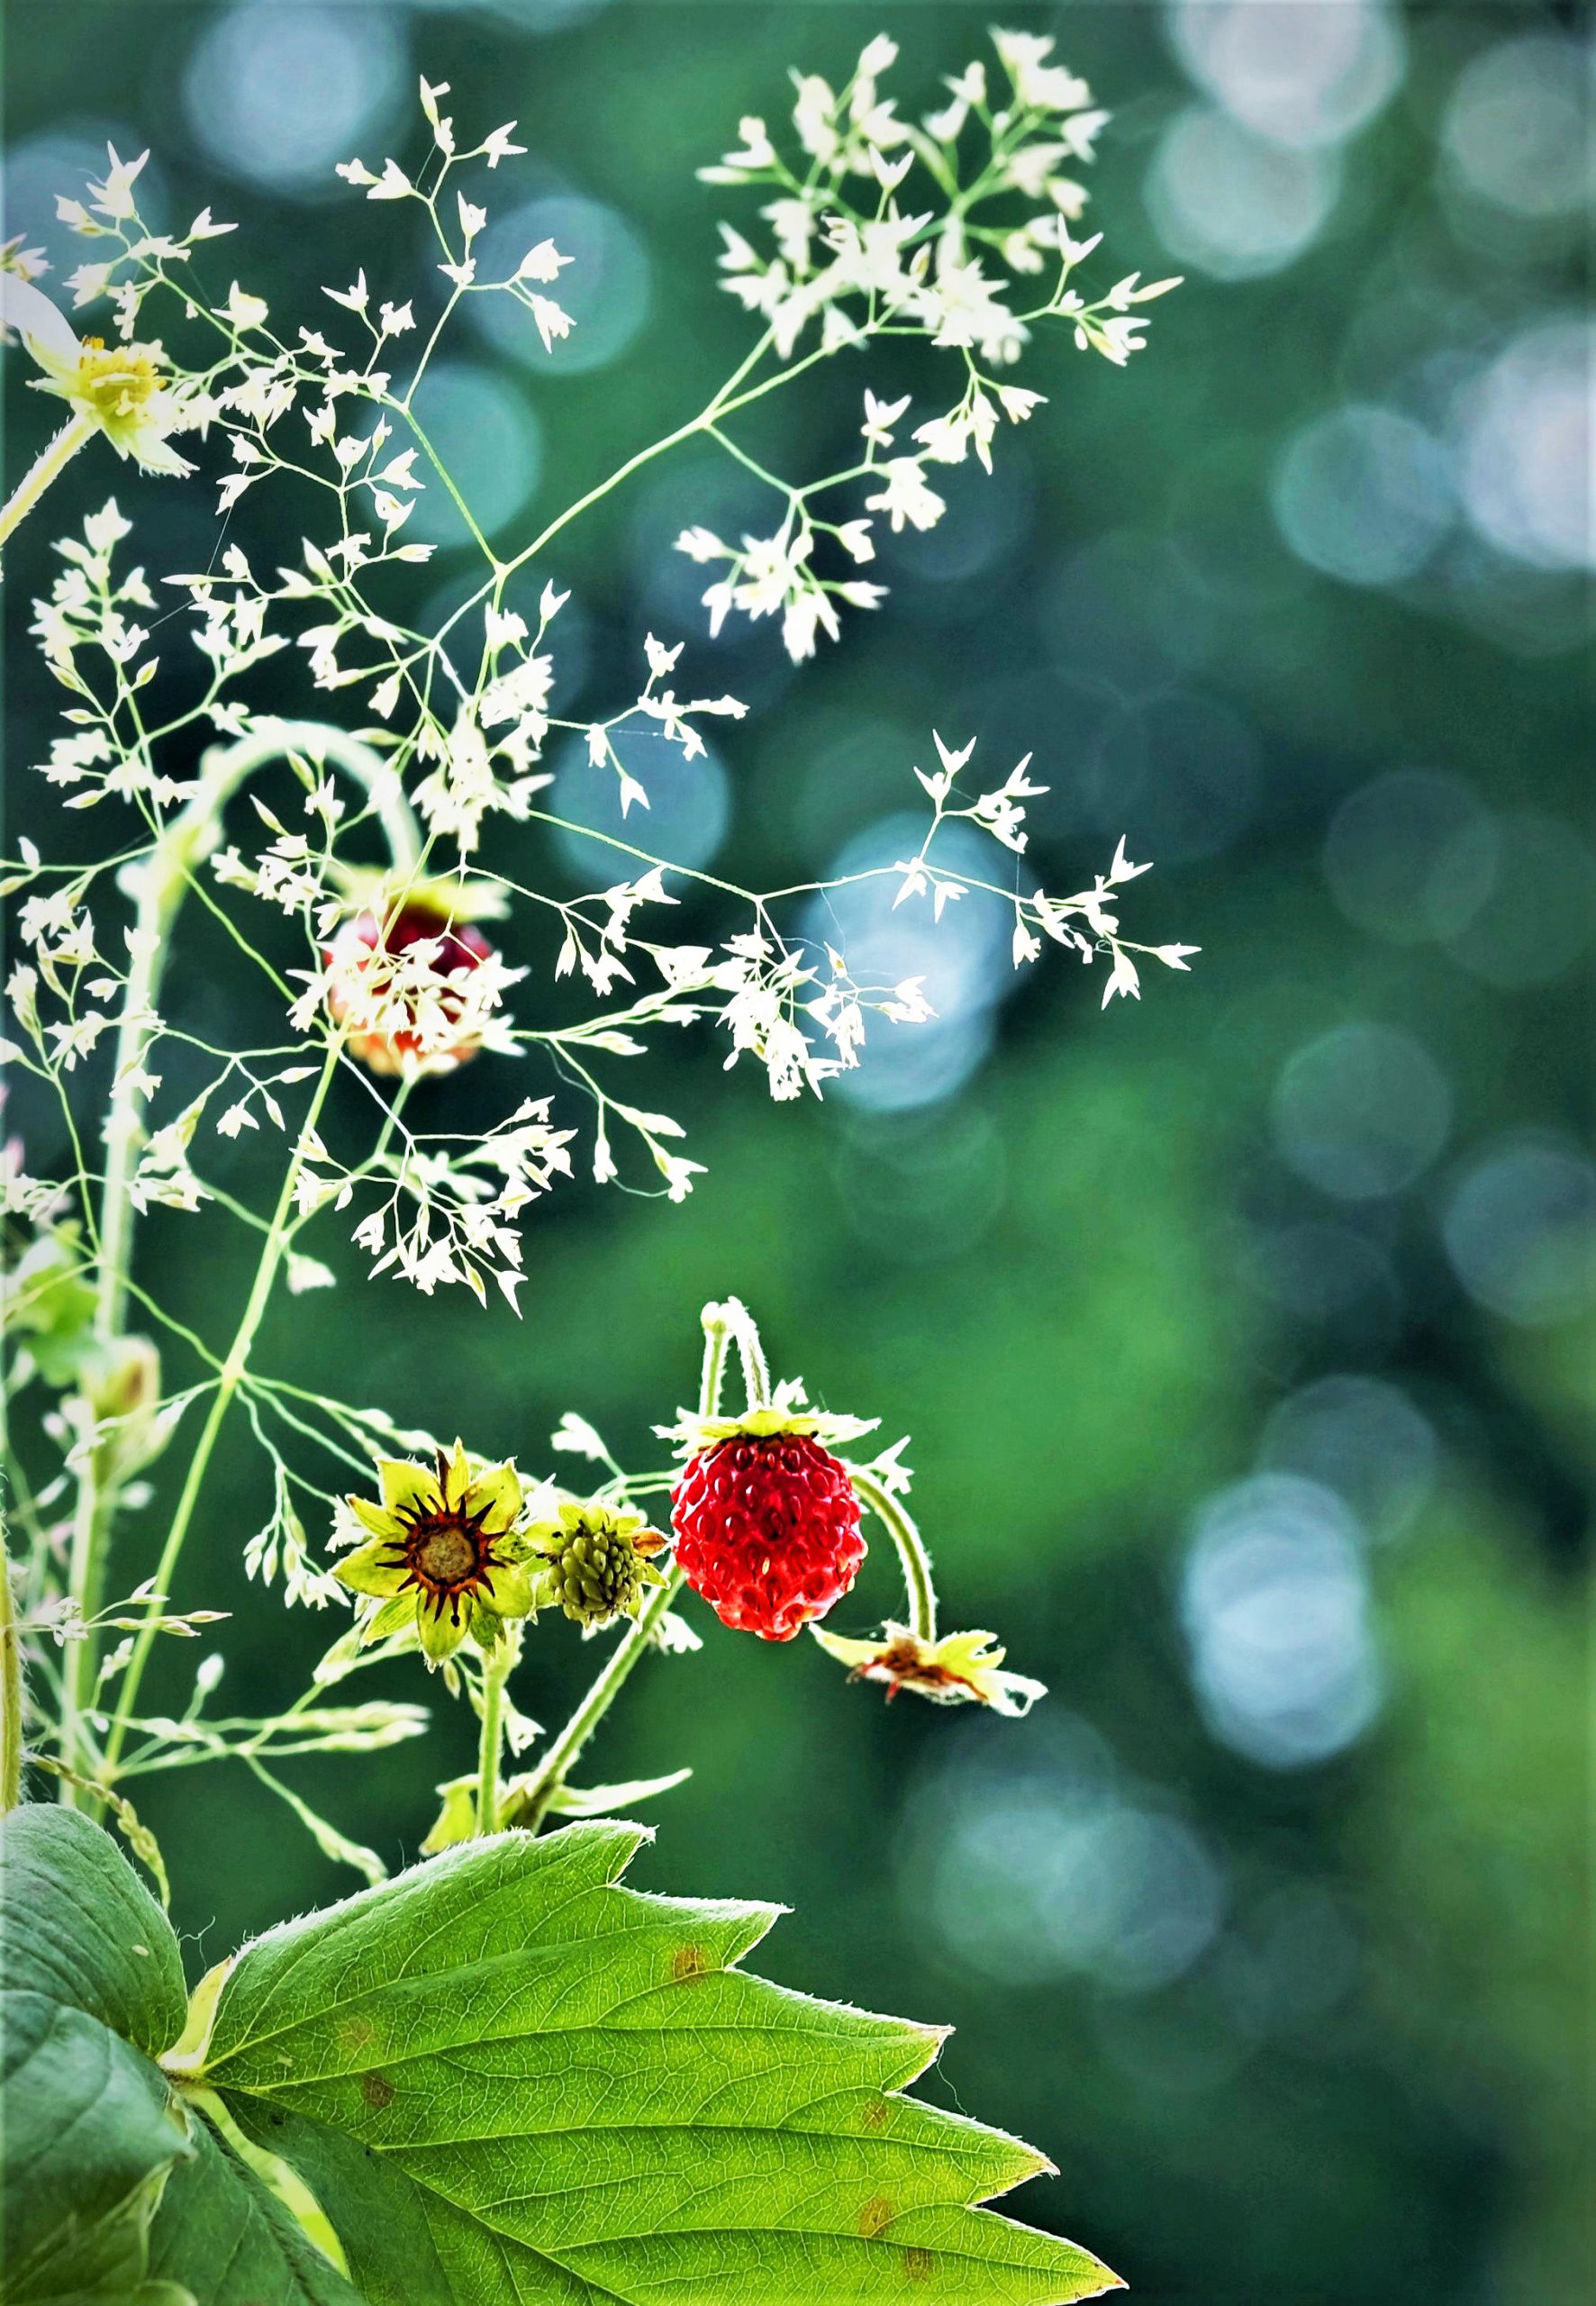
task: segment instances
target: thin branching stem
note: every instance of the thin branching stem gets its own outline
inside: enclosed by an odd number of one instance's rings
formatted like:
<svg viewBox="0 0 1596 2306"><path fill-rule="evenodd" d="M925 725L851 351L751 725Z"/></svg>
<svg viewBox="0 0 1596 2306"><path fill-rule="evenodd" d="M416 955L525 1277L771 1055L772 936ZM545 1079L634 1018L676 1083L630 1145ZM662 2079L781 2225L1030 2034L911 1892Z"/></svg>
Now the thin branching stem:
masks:
<svg viewBox="0 0 1596 2306"><path fill-rule="evenodd" d="M286 1231L302 1168L311 1150L322 1112L342 1054L342 1037L335 1032L329 1037L324 1061L290 1161L249 1294L191 1462L154 1577L155 1591L168 1593L221 1428L246 1372L249 1351L269 1302L286 1246ZM113 1778L157 1628L153 1618L137 1636L123 1679L121 1702L105 1746L104 1776Z"/></svg>

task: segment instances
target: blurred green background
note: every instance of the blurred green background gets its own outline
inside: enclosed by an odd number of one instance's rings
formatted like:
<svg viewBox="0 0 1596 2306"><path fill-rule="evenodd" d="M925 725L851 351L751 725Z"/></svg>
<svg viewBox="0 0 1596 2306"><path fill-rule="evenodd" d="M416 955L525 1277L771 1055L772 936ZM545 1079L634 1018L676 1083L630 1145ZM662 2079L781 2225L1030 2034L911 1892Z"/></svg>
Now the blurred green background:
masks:
<svg viewBox="0 0 1596 2306"><path fill-rule="evenodd" d="M958 2025L931 2091L1039 2141L1061 2167L1016 2205L1099 2249L1144 2300L1549 2306L1587 2296L1583 1612L1596 1174L1585 1148L1595 884L1587 814L1590 53L1574 8L1171 3L1006 12L1046 31L1116 115L1091 182L1109 268L1188 275L1126 374L1045 340L1021 371L1050 401L982 475L952 471L945 523L885 545L889 603L795 676L770 623L704 640L697 572L668 547L689 519L734 532L764 511L732 468L695 455L655 468L561 544L561 710L612 710L653 629L756 709L676 800L678 850L756 885L893 853L933 724L1000 770L1029 749L1052 793L1033 813L1048 886L1078 886L1121 835L1158 869L1128 894L1132 935L1202 943L1202 960L1100 1019L1092 981L1060 959L1016 982L985 919L950 912L932 969L939 1026L881 1040L847 1094L779 1110L708 1045L676 1056L669 1094L711 1175L686 1207L567 1187L531 1224L523 1321L373 1284L333 1223L309 1240L347 1285L277 1308L263 1363L542 1467L558 1414L577 1407L633 1462L694 1381L698 1303L735 1290L757 1310L778 1368L903 1432L953 1624L993 1625L1054 1694L1023 1726L879 1702L818 1653L723 1635L639 1676L588 1775L693 1766L634 1877L655 1887L786 1899L796 1910L758 1958L788 1984ZM843 77L866 35L891 29L905 108L984 45L985 7L658 5L10 0L5 229L77 263L52 209L104 157L151 147L146 213L181 225L205 201L245 229L204 254L310 326L361 261L382 295L433 295L413 215L350 200L331 164L407 148L416 71L450 82L462 131L519 117L530 156L487 181L507 240L557 239L578 331L549 361L511 330L463 325L431 389L431 417L480 519L513 544L630 449L694 411L749 340L714 278L715 221L755 204L694 182L748 111L779 115L790 63ZM146 1788L196 1969L256 1927L349 1887L253 1780L218 1767ZM225 1690L240 1711L278 1702L330 1633L244 1585L238 1556L269 1505L268 1475L240 1417L181 1598L232 1608ZM467 1765L469 1725L445 1718L429 1746L298 1770L304 1793L398 1863L431 1822L432 1782ZM23 632L50 554L35 522L7 570L12 823L59 857L106 828L57 813L34 776L56 705ZM151 571L202 567L222 540L210 487L147 482L86 455L56 495L57 529L115 488ZM144 1264L184 1319L224 1337L250 1244L222 1219L151 1221ZM863 377L840 360L787 399L766 438L795 478L848 461ZM172 1006L196 1030L271 1030L226 945L190 920ZM563 1628L540 1630L520 1702L556 1723L593 1659ZM491 1059L416 1105L496 1115L518 1080ZM262 490L227 525L268 567L286 515ZM893 1600L881 1547L835 1625L860 1631ZM447 603L470 563L443 526L416 604ZM14 474L48 418L12 377L8 459ZM497 834L507 869L574 871L514 828ZM912 920L848 924L918 968ZM48 1116L20 1103L33 1168L62 1158ZM226 1155L239 1190L265 1189L258 1147ZM165 1658L165 1701L181 1702L193 1652Z"/></svg>

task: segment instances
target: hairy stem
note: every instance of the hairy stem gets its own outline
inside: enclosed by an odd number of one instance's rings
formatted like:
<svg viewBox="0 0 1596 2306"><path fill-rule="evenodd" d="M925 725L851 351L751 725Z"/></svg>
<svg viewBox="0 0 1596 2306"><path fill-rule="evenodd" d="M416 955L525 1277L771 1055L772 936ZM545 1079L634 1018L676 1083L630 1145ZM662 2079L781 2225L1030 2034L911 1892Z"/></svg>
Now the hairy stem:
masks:
<svg viewBox="0 0 1596 2306"><path fill-rule="evenodd" d="M77 413L58 431L41 453L0 511L0 546L8 539L96 429L92 418Z"/></svg>
<svg viewBox="0 0 1596 2306"><path fill-rule="evenodd" d="M680 1591L684 1581L680 1572L673 1572L665 1585L657 1588L612 1653L605 1666L548 1752L528 1784L517 1812L517 1822L526 1829L536 1833L579 1755L645 1652L652 1646L655 1631Z"/></svg>
<svg viewBox="0 0 1596 2306"><path fill-rule="evenodd" d="M23 1751L22 1670L9 1557L6 1550L5 1517L0 1514L0 1815L16 1807L21 1797Z"/></svg>
<svg viewBox="0 0 1596 2306"><path fill-rule="evenodd" d="M855 1466L848 1468L857 1492L888 1530L897 1549L904 1574L911 1631L928 1647L937 1639L937 1606L929 1552L911 1514L875 1475Z"/></svg>
<svg viewBox="0 0 1596 2306"><path fill-rule="evenodd" d="M736 1301L731 1301L731 1306L740 1317L736 1325L736 1336L749 1411L768 1407L770 1397L769 1371L757 1329L752 1320Z"/></svg>
<svg viewBox="0 0 1596 2306"><path fill-rule="evenodd" d="M174 924L195 871L220 837L222 814L230 797L256 768L295 752L342 769L364 786L384 828L394 867L413 872L422 853L418 831L396 774L380 756L358 740L322 724L274 720L261 722L241 740L205 753L193 794L134 870L135 921L116 1042L100 1205L95 1334L106 1345L122 1334L129 1287L134 1221L131 1188L143 1137L144 1061L157 1030L159 985ZM68 1589L83 1621L93 1621L103 1602L106 1564L119 1484L93 1448L86 1449L75 1504ZM87 1761L84 1719L97 1683L97 1642L87 1633L70 1646L64 1671L62 1749L67 1765L81 1772ZM211 1413L217 1425L237 1385L225 1379ZM273 1233L262 1259L268 1295L280 1258L272 1253ZM77 1801L72 1780L61 1780L63 1801ZM85 1396L86 1422L93 1424L95 1408ZM296 1152L290 1182L301 1164Z"/></svg>
<svg viewBox="0 0 1596 2306"><path fill-rule="evenodd" d="M502 1660L491 1652L484 1657L476 1829L478 1837L493 1834L498 1829L500 1770L503 1738L503 1694L504 1679L511 1660L508 1651Z"/></svg>
<svg viewBox="0 0 1596 2306"><path fill-rule="evenodd" d="M517 1824L536 1833L581 1751L644 1653L652 1646L656 1631L685 1584L681 1571L674 1569L665 1584L655 1589L562 1730L549 1747L526 1788L517 1813ZM701 1418L712 1417L718 1411L723 1375L733 1332L740 1342L752 1325L743 1307L733 1299L723 1304L712 1303L703 1309L704 1348L698 1408Z"/></svg>

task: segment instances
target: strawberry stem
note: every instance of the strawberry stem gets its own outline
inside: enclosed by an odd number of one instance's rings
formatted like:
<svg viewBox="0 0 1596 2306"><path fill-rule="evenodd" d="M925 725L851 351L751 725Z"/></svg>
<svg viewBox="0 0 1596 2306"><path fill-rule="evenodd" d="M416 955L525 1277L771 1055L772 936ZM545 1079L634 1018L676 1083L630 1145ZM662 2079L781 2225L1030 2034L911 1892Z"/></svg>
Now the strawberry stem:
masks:
<svg viewBox="0 0 1596 2306"><path fill-rule="evenodd" d="M644 1652L653 1645L655 1634L685 1583L681 1571L673 1568L665 1584L654 1590L529 1781L516 1811L516 1824L535 1834L585 1746ZM745 1308L734 1299L703 1307L704 1348L699 1399L699 1416L711 1419L717 1413L730 1338L735 1330L748 1374L746 1339L753 1326Z"/></svg>
<svg viewBox="0 0 1596 2306"><path fill-rule="evenodd" d="M925 1645L934 1646L937 1639L937 1606L929 1551L911 1514L874 1474L852 1465L848 1469L857 1493L885 1527L896 1546L904 1575L911 1630Z"/></svg>

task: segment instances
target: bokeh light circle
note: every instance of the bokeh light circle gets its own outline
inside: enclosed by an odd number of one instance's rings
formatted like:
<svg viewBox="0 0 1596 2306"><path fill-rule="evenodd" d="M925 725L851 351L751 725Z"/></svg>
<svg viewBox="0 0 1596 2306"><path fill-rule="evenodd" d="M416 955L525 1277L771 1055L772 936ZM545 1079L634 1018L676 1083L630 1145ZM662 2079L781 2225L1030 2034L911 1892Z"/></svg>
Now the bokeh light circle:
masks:
<svg viewBox="0 0 1596 2306"><path fill-rule="evenodd" d="M1334 1341L1338 1351L1376 1353L1388 1349L1401 1327L1402 1298L1390 1258L1381 1245L1349 1224L1301 1222L1250 1227L1244 1241L1238 1267L1241 1279L1265 1301L1303 1329L1313 1331L1317 1342Z"/></svg>
<svg viewBox="0 0 1596 2306"><path fill-rule="evenodd" d="M1322 1762L1355 1741L1374 1720L1381 1702L1382 1678L1371 1618L1371 1598L1355 1519L1342 1499L1319 1483L1283 1474L1264 1474L1234 1485L1211 1499L1197 1517L1183 1575L1181 1605L1194 1686L1211 1733L1249 1759L1280 1769Z"/></svg>
<svg viewBox="0 0 1596 2306"><path fill-rule="evenodd" d="M1293 149L1338 144L1365 125L1386 104L1403 77L1404 48L1392 14L1381 0L1336 0L1336 5L1301 5L1294 0L1177 0L1168 17L1174 47L1193 80L1237 121L1258 135Z"/></svg>
<svg viewBox="0 0 1596 2306"><path fill-rule="evenodd" d="M1553 981L1576 962L1596 932L1596 858L1580 834L1565 822L1530 812L1504 813L1492 826L1489 877L1475 905L1445 938L1449 951L1471 973L1503 991L1516 990ZM1443 857L1438 869L1445 873L1455 849Z"/></svg>
<svg viewBox="0 0 1596 2306"><path fill-rule="evenodd" d="M362 138L381 137L394 122L411 82L405 21L396 10L322 5L321 0L299 0L286 8L269 0L243 0L212 17L194 43L185 70L183 94L191 132L210 159L227 172L292 198L331 200L346 194L333 172L335 162L354 157Z"/></svg>
<svg viewBox="0 0 1596 2306"><path fill-rule="evenodd" d="M1328 830L1323 867L1333 896L1342 913L1358 927L1395 945L1411 945L1457 935L1467 928L1489 896L1495 878L1499 842L1495 822L1465 781L1444 773L1406 768L1384 773L1355 790L1339 806Z"/></svg>
<svg viewBox="0 0 1596 2306"><path fill-rule="evenodd" d="M1199 1835L1159 1797L1124 1776L1101 1737L1068 1716L1011 1732L1009 1757L998 1765L967 1739L955 1746L920 1787L905 1821L903 1880L919 1923L927 1918L949 1951L975 1972L1010 1986L1084 1976L1111 1994L1152 1993L1187 1972L1211 1943L1222 1921L1228 1895L1224 1876Z"/></svg>
<svg viewBox="0 0 1596 2306"><path fill-rule="evenodd" d="M1327 1376L1302 1387L1275 1406L1267 1421L1260 1451L1262 1468L1311 1479L1345 1499L1369 1536L1385 1539L1408 1528L1433 1490L1438 1449L1431 1423L1399 1388L1381 1378L1349 1371Z"/></svg>
<svg viewBox="0 0 1596 2306"><path fill-rule="evenodd" d="M564 862L586 888L605 888L642 874L646 865L610 841L625 843L650 857L686 869L701 869L713 858L725 836L730 818L730 785L723 762L712 745L690 761L682 747L657 727L639 725L612 731L612 742L625 771L645 787L648 807L636 803L623 815L620 780L612 765L592 765L585 737L572 736L554 757L554 783L538 804L566 822L553 835L555 848Z"/></svg>
<svg viewBox="0 0 1596 2306"><path fill-rule="evenodd" d="M1527 1137L1502 1142L1476 1159L1455 1185L1444 1215L1443 1235L1448 1255L1462 1284L1480 1304L1519 1327L1547 1328L1579 1317L1596 1301L1596 1165L1569 1144Z"/></svg>
<svg viewBox="0 0 1596 2306"><path fill-rule="evenodd" d="M509 28L521 34L536 36L559 32L584 23L603 12L610 0L409 0L409 5L418 10L444 14L485 14L502 19Z"/></svg>
<svg viewBox="0 0 1596 2306"><path fill-rule="evenodd" d="M608 365L627 350L649 317L653 303L653 268L647 246L632 224L613 207L575 192L551 192L493 217L476 246L481 279L510 277L530 249L548 238L569 262L544 292L568 313L576 325L546 350L530 313L508 295L476 295L467 301L467 315L490 343L541 374L581 375Z"/></svg>
<svg viewBox="0 0 1596 2306"><path fill-rule="evenodd" d="M415 395L415 414L476 522L489 538L496 536L528 505L541 476L541 428L514 384L488 368L467 361L445 360L430 367ZM451 545L470 541L467 522L439 479L419 458L416 471L428 480L404 532L406 539Z"/></svg>
<svg viewBox="0 0 1596 2306"><path fill-rule="evenodd" d="M1007 1183L1004 1145L990 1116L979 1109L944 1103L901 1112L877 1110L860 1114L845 1133L833 1167L839 1194L853 1230L870 1247L896 1264L926 1265L963 1255L984 1236L1003 1205Z"/></svg>
<svg viewBox="0 0 1596 2306"><path fill-rule="evenodd" d="M1359 1020L1333 1029L1303 1046L1287 1061L1275 1088L1273 1114L1276 1141L1283 1157L1300 1176L1335 1199L1354 1202L1390 1196L1413 1183L1433 1161L1446 1141L1451 1123L1451 1093L1438 1067L1415 1038L1396 1029Z"/></svg>
<svg viewBox="0 0 1596 2306"><path fill-rule="evenodd" d="M1571 214L1581 209L1596 186L1596 145L1591 134L1593 59L1589 44L1546 30L1497 42L1473 59L1457 79L1441 129L1445 157L1456 180L1472 194L1512 214L1537 220Z"/></svg>
<svg viewBox="0 0 1596 2306"><path fill-rule="evenodd" d="M1568 570L1596 567L1596 525L1592 522L1591 419L1596 392L1596 323L1561 317L1532 326L1517 336L1462 396L1463 497L1470 519L1482 536L1499 550L1540 569Z"/></svg>
<svg viewBox="0 0 1596 2306"><path fill-rule="evenodd" d="M43 244L68 272L91 254L90 249L58 220L56 210L57 196L82 198L89 180L103 181L108 163L106 148L113 145L124 160L133 159L144 147L139 130L120 122L73 118L53 123L12 145L0 160L5 237L21 236L26 245ZM155 232L166 231L171 223L170 190L158 155L152 153L138 177L135 191L141 218ZM45 281L46 293L57 293L52 276Z"/></svg>
<svg viewBox="0 0 1596 2306"><path fill-rule="evenodd" d="M1166 867L1218 855L1233 844L1256 815L1263 789L1261 749L1253 731L1229 704L1195 688L1168 687L1131 696L1102 719L1093 738L1080 748L1075 785L1097 826L1108 836L1129 835L1133 854L1154 853Z"/></svg>
<svg viewBox="0 0 1596 2306"><path fill-rule="evenodd" d="M1446 449L1421 424L1389 408L1352 403L1309 423L1292 439L1273 477L1272 499L1276 521L1291 549L1311 566L1347 583L1368 586L1401 583L1423 568L1452 523L1455 503Z"/></svg>
<svg viewBox="0 0 1596 2306"><path fill-rule="evenodd" d="M1331 214L1340 190L1341 168L1334 150L1292 150L1267 141L1221 112L1199 104L1181 112L1164 132L1146 187L1149 209L1164 243L1175 258L1220 279L1244 280L1277 273L1294 262L1318 237Z"/></svg>
<svg viewBox="0 0 1596 2306"><path fill-rule="evenodd" d="M902 1112L952 1095L979 1066L993 1044L993 1009L1014 981L1011 953L1013 912L1003 901L975 889L947 905L939 922L929 894L894 904L902 879L889 869L897 859L914 854L924 834L924 820L901 813L866 828L844 847L826 877L836 882L870 874L811 900L802 925L822 968L826 943L841 951L857 983L883 990L918 977L934 1015L927 1021L906 1025L871 1016L858 1067L839 1076L830 1094L871 1110ZM991 848L973 828L953 823L938 837L936 859L950 872L984 879L991 869Z"/></svg>

